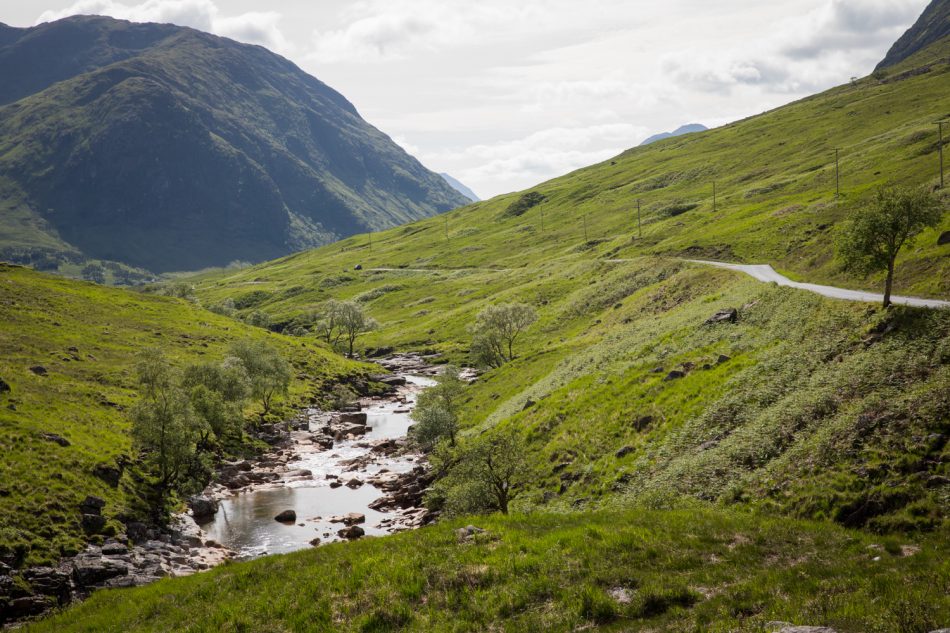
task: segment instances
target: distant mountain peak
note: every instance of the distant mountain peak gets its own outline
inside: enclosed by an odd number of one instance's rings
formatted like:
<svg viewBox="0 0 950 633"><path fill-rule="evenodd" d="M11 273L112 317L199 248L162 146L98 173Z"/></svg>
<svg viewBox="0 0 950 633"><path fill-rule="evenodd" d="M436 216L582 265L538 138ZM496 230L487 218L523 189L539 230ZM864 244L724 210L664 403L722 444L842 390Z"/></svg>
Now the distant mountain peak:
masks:
<svg viewBox="0 0 950 633"><path fill-rule="evenodd" d="M893 44L882 61L877 65L876 70L895 65L917 52L938 41L950 35L950 0L932 0L912 26Z"/></svg>
<svg viewBox="0 0 950 633"><path fill-rule="evenodd" d="M640 143L640 146L647 145L656 141L691 133L696 132L706 131L708 128L701 124L692 123L683 125L671 132L664 132L652 135Z"/></svg>
<svg viewBox="0 0 950 633"><path fill-rule="evenodd" d="M260 47L169 24L136 23L104 17L79 16L26 28L0 27L0 174L0 257L24 263L82 257L120 262L155 272L194 270L235 260L262 261L370 230L377 230L428 217L467 203L468 199L364 120L345 97L281 56Z"/></svg>
<svg viewBox="0 0 950 633"><path fill-rule="evenodd" d="M476 202L481 200L470 188L449 174L441 171L440 175L452 188L473 202Z"/></svg>

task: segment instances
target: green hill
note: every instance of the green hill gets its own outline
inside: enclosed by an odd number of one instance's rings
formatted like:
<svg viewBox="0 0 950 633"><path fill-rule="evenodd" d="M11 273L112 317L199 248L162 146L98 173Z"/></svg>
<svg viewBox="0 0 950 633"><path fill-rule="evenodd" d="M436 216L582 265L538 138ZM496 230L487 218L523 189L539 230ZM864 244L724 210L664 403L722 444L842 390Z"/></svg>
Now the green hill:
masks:
<svg viewBox="0 0 950 633"><path fill-rule="evenodd" d="M98 466L119 468L132 457L128 409L138 395L134 369L138 352L148 347L160 347L176 364L223 358L230 343L243 339L268 339L292 359L297 373L292 392L293 401L305 401L337 379L363 371L359 365L344 360L319 345L266 332L204 310L184 300L138 294L36 273L20 267L0 265L0 378L9 389L0 390L0 444L5 458L0 462L0 541L4 548L27 546L27 564L49 563L81 549L86 539L80 524L79 504L89 493L107 500L104 512L114 528L124 529L115 519L142 513L141 489L130 475L123 476L118 487L95 475Z"/></svg>
<svg viewBox="0 0 950 633"><path fill-rule="evenodd" d="M253 306L285 324L329 298L356 299L384 326L365 340L366 347L434 348L464 363L475 313L490 303L523 301L537 307L541 320L527 333L517 360L489 373L471 387L465 415L469 428L512 425L524 431L534 454L533 493L522 506L582 507L614 498L665 506L684 495L727 504L740 503L880 530L937 528L948 519L944 477L950 385L947 360L950 313L903 310L881 313L873 306L836 301L758 283L739 274L690 265L678 258L701 256L748 262L771 262L798 278L872 288L877 282L846 277L832 261L835 224L866 201L872 187L888 180L917 184L935 180L935 113L950 112L949 66L944 60L925 73L914 71L945 54L948 41L912 57L883 79L869 78L716 130L658 142L520 193L474 204L441 217L311 251L249 269L197 277L198 294L208 303L254 296ZM937 231L929 231L902 258L899 273L901 291L950 297L950 247L937 245ZM738 323L711 328L703 321L724 307L738 309ZM842 146L842 193L834 200L834 146ZM684 379L664 381L669 370L686 368ZM641 200L642 239L636 233L636 201ZM717 180L716 211L712 209L711 180Z"/></svg>
<svg viewBox="0 0 950 633"><path fill-rule="evenodd" d="M200 269L237 260L261 261L367 230L384 228L440 213L468 201L362 118L343 96L266 49L171 25L135 24L102 17L79 16L24 29L4 27L0 42L0 195L0 257L49 269L85 258L116 261L157 272Z"/></svg>

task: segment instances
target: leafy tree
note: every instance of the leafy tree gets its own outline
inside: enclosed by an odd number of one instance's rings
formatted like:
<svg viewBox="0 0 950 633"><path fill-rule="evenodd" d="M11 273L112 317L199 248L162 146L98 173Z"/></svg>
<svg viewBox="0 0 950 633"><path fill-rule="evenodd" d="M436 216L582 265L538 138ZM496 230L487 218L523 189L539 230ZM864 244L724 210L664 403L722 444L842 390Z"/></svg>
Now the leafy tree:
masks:
<svg viewBox="0 0 950 633"><path fill-rule="evenodd" d="M260 310L256 310L245 316L244 321L249 325L266 329L271 325L271 319L269 314Z"/></svg>
<svg viewBox="0 0 950 633"><path fill-rule="evenodd" d="M336 317L341 336L347 343L348 347L347 355L352 358L355 340L362 334L376 329L380 326L377 321L366 314L361 306L353 302L340 302L337 308L338 312Z"/></svg>
<svg viewBox="0 0 950 633"><path fill-rule="evenodd" d="M291 377L291 369L289 364L276 349L263 341L240 341L231 347L230 354L241 362L247 374L250 384L250 391L253 397L260 400L263 408L262 417L270 412L274 397L287 394Z"/></svg>
<svg viewBox="0 0 950 633"><path fill-rule="evenodd" d="M202 436L198 446L206 447L211 443L211 439L225 440L240 436L243 424L243 410L245 401L250 392L250 380L243 364L238 358L230 357L219 364L208 363L191 365L184 370L181 380L181 385L188 395L194 412L203 423Z"/></svg>
<svg viewBox="0 0 950 633"><path fill-rule="evenodd" d="M138 380L142 390L142 397L132 409L132 434L135 444L142 452L156 476L159 495L163 502L169 491L175 487L194 456L200 423L196 418L186 394L177 387L175 374L162 353L154 348L144 352L137 368Z"/></svg>
<svg viewBox="0 0 950 633"><path fill-rule="evenodd" d="M106 270L100 263L90 263L83 268L81 272L83 279L89 281L99 284L104 284L106 280Z"/></svg>
<svg viewBox="0 0 950 633"><path fill-rule="evenodd" d="M886 274L883 304L886 309L890 304L896 257L902 248L912 243L917 235L925 228L936 226L940 221L942 210L936 198L926 190L894 186L879 188L871 205L854 213L846 225L839 241L838 248L839 257L845 269L865 274L885 270Z"/></svg>
<svg viewBox="0 0 950 633"><path fill-rule="evenodd" d="M427 389L420 394L412 414L413 419L417 422L413 429L413 434L418 442L428 449L432 449L441 439L448 439L451 446L455 446L458 427L458 416L464 384L456 367L447 366L437 380L437 384Z"/></svg>
<svg viewBox="0 0 950 633"><path fill-rule="evenodd" d="M476 321L471 330L473 335L472 352L475 359L480 364L496 367L514 358L513 347L516 340L525 329L537 320L537 315L533 307L526 304L509 304L491 305L482 310L476 317Z"/></svg>
<svg viewBox="0 0 950 633"><path fill-rule="evenodd" d="M335 384L330 392L329 404L332 409L337 410L341 410L346 407L353 405L358 399L358 395L350 386L343 384Z"/></svg>
<svg viewBox="0 0 950 633"><path fill-rule="evenodd" d="M314 324L314 331L330 345L334 347L342 335L341 324L341 316L343 303L334 299L330 299L323 305L321 310L312 314L310 318Z"/></svg>
<svg viewBox="0 0 950 633"><path fill-rule="evenodd" d="M432 455L433 466L442 476L428 500L442 506L448 515L459 515L491 511L497 511L507 514L511 503L524 488L528 480L525 450L523 439L512 430L502 430L477 437L460 444L454 449L444 445Z"/></svg>

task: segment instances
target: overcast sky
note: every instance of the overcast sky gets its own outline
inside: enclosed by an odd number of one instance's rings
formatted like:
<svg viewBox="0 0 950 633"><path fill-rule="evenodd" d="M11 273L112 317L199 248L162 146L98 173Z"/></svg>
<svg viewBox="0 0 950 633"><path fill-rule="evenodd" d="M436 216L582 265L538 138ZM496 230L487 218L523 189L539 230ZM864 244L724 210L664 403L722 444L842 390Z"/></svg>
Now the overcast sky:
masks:
<svg viewBox="0 0 950 633"><path fill-rule="evenodd" d="M928 1L924 0L405 0L0 0L0 22L22 27L79 13L108 15L139 21L172 22L265 46L285 56L345 95L368 121L385 131L432 170L449 172L484 197L523 188L610 157L652 135L693 121L712 127L775 107L870 72L892 43L918 16Z"/></svg>

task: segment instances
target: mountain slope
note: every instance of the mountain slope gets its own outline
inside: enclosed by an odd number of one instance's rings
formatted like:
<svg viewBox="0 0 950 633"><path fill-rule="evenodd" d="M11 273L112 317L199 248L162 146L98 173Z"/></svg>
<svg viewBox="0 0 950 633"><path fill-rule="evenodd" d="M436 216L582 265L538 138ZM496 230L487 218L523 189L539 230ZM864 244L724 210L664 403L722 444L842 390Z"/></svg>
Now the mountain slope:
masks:
<svg viewBox="0 0 950 633"><path fill-rule="evenodd" d="M6 35L0 53L0 65L12 80L0 93L0 101L11 101L0 110L0 185L6 231L20 238L1 246L49 248L51 240L67 244L88 257L119 261L156 271L193 269L235 261L267 259L368 229L379 229L449 210L466 200L363 119L341 95L265 49L174 26L130 23L97 17L76 17Z"/></svg>
<svg viewBox="0 0 950 633"><path fill-rule="evenodd" d="M461 182L450 175L446 173L440 173L441 176L457 191L467 198L472 202L476 202L481 199L469 188Z"/></svg>
<svg viewBox="0 0 950 633"><path fill-rule="evenodd" d="M464 419L471 432L498 425L521 429L532 448L532 489L523 504L566 508L618 499L661 506L690 495L715 503L740 503L877 530L938 529L948 521L944 482L948 409L950 312L887 311L763 284L738 273L688 265L683 257L775 262L796 277L878 289L878 282L846 276L834 264L835 225L848 213L866 203L874 186L889 179L912 185L934 183L933 112L950 111L947 64L916 74L918 59L932 60L934 47L896 67L889 80L866 79L716 130L656 142L520 193L500 197L373 236L371 249L364 235L249 269L197 277L197 293L210 304L253 294L276 323L288 323L331 298L359 300L384 326L364 339L367 348L438 349L460 364L468 361L469 327L480 310L493 303L522 302L534 305L541 318L521 340L517 360L488 373L471 387ZM897 272L903 292L950 296L950 249L937 244L938 231L950 228L950 214L939 229L927 231L902 257ZM829 139L842 145L842 196L834 201L834 153L827 150ZM720 327L703 325L715 312L735 307L737 323ZM641 198L642 239L637 233L636 199ZM713 211L711 182L718 181L717 208Z"/></svg>
<svg viewBox="0 0 950 633"><path fill-rule="evenodd" d="M932 0L918 19L892 46L888 51L884 59L877 65L876 70L891 67L950 34L950 0Z"/></svg>
<svg viewBox="0 0 950 633"><path fill-rule="evenodd" d="M639 145L644 146L663 139L679 136L690 133L706 131L708 128L700 124L686 124L671 132L666 132L655 134L642 141Z"/></svg>

